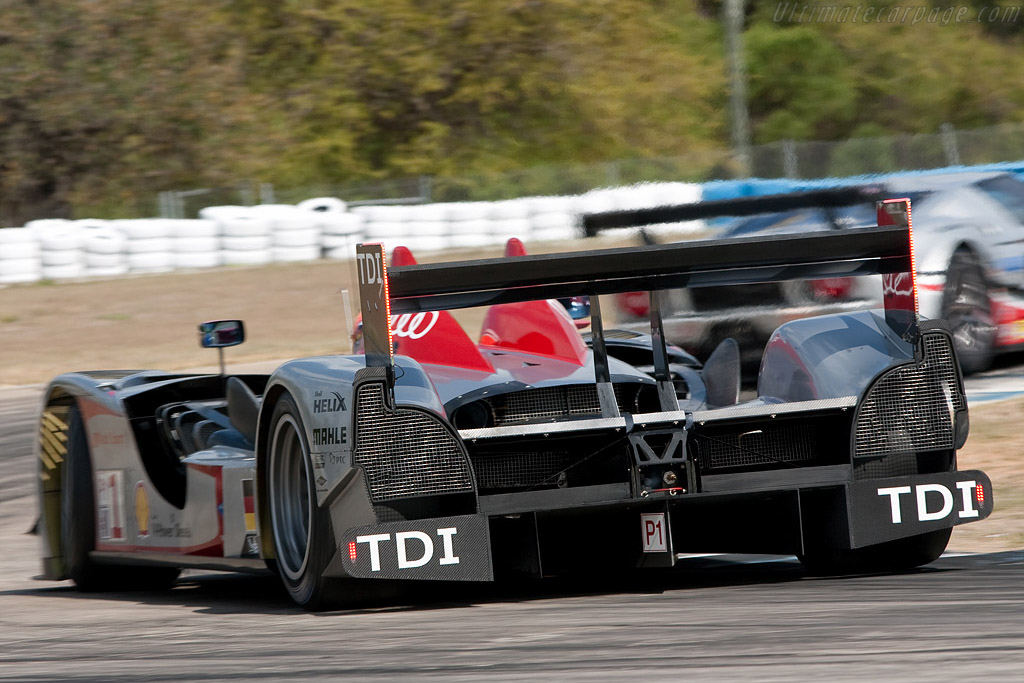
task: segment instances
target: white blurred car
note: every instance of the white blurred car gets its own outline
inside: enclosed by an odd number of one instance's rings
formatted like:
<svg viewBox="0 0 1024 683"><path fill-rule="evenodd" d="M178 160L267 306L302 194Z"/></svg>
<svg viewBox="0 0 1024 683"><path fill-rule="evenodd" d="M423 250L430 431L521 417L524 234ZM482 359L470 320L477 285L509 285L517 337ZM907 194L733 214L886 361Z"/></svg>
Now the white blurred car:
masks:
<svg viewBox="0 0 1024 683"><path fill-rule="evenodd" d="M920 308L923 317L947 319L952 329L963 369L969 373L986 369L996 353L1024 347L1024 181L1010 172L967 172L890 178L876 184L860 186L865 202L841 207L796 209L736 219L714 238L765 236L793 232L841 230L875 225L875 198L905 196L911 199ZM723 337L736 337L759 356L762 345L781 323L797 318L881 306L881 282L876 276L758 284L727 288L705 287L671 293L665 316L666 335L671 341L699 355L714 347ZM648 319L647 297L624 294L617 299L619 321Z"/></svg>

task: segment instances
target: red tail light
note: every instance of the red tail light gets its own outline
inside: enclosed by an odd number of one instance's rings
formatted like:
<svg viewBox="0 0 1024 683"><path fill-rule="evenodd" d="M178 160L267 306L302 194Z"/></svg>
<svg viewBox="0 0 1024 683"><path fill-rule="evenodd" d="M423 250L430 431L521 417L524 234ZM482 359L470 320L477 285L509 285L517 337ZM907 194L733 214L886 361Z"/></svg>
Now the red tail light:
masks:
<svg viewBox="0 0 1024 683"><path fill-rule="evenodd" d="M354 563L357 559L357 546L355 541L349 541L348 545L348 549L350 560Z"/></svg>
<svg viewBox="0 0 1024 683"><path fill-rule="evenodd" d="M838 277L815 280L811 281L811 289L815 299L843 299L848 296L852 288L853 283L852 278L844 277Z"/></svg>
<svg viewBox="0 0 1024 683"><path fill-rule="evenodd" d="M975 488L975 493L976 499L979 504L984 504L985 500L985 495L983 487L980 483Z"/></svg>
<svg viewBox="0 0 1024 683"><path fill-rule="evenodd" d="M636 318L644 318L650 316L650 301L647 292L626 292L618 295L618 300L620 308Z"/></svg>

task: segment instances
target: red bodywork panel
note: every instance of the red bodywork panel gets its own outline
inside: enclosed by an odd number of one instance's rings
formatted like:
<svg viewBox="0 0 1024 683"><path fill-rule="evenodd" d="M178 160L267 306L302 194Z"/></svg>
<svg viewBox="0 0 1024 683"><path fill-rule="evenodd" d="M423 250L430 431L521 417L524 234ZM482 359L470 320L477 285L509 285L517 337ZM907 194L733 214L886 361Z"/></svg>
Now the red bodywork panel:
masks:
<svg viewBox="0 0 1024 683"><path fill-rule="evenodd" d="M580 336L575 323L561 304L553 300L542 300L495 305L489 309L483 322L480 345L512 350L559 359L582 366L586 360L588 348ZM527 254L523 243L517 238L510 238L506 243L505 257L519 257Z"/></svg>
<svg viewBox="0 0 1024 683"><path fill-rule="evenodd" d="M432 311L412 314L404 314L391 317L391 325L394 353L409 356L422 363L441 365L493 373L494 369L460 325L447 311ZM418 264L408 247L399 246L394 249L390 265L395 267Z"/></svg>
<svg viewBox="0 0 1024 683"><path fill-rule="evenodd" d="M482 345L513 350L550 357L580 365L585 363L588 351L588 347L581 337L573 321L563 307L554 299L495 305L489 309L484 320L480 342Z"/></svg>

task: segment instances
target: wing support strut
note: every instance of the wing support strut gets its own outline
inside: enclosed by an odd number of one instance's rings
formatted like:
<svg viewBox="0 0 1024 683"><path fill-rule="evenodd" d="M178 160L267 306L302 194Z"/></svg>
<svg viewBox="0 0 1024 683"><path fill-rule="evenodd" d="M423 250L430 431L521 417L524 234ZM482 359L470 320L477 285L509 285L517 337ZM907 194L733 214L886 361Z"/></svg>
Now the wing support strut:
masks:
<svg viewBox="0 0 1024 683"><path fill-rule="evenodd" d="M600 301L598 295L590 296L591 303L591 318L592 340L596 384L602 417L619 417L620 413L611 381L608 363L608 355L604 337Z"/></svg>

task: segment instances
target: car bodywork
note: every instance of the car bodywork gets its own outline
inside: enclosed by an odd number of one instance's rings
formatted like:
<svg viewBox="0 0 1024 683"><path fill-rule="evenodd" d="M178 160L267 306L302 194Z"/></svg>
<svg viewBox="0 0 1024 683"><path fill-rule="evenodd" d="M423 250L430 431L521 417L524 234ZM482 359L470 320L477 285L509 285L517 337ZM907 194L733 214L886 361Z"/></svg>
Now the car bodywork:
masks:
<svg viewBox="0 0 1024 683"><path fill-rule="evenodd" d="M715 239L848 230L874 225L876 200L897 195L912 199L920 310L923 318L949 318L958 349L965 358L975 349L980 357L964 365L970 371L984 369L993 353L1018 349L1024 340L1024 182L1016 174L1001 172L964 172L888 177L875 182L747 200L724 200L688 207L686 216L696 213L709 219L719 217L721 228ZM697 352L710 350L722 336L737 336L751 343L758 358L764 343L779 325L797 318L878 307L882 299L878 278L826 279L749 284L742 287L714 287L673 292L665 316L666 332L672 341ZM956 260L968 256L980 266L979 278L984 289L974 310L958 317L951 310L958 295L947 275ZM635 301L628 294L619 299L618 315L629 329L644 325L630 322L647 317L643 296ZM751 216L747 207L761 205L764 212ZM737 208L745 218L727 220Z"/></svg>
<svg viewBox="0 0 1024 683"><path fill-rule="evenodd" d="M985 518L992 510L992 484L982 471L956 471L956 451L967 437L967 407L951 337L940 325L918 324L909 245L909 203L892 201L879 208L880 226L839 235L783 236L764 241L729 241L398 267L389 271L381 245L356 247L364 355L305 358L284 363L270 375L176 375L153 371L72 373L55 378L45 393L38 445L44 574L50 579L82 578L82 563L95 572L158 566L277 571L295 601L312 609L332 603L333 589L363 579L486 581L509 574L544 576L566 572L673 566L681 552L722 551L798 554L811 567L830 571L915 566L939 556L954 525ZM662 289L816 276L883 273L886 308L794 321L777 330L768 344L756 399L715 405L708 397L731 395L713 385L740 380L667 349L659 314ZM599 296L638 289L651 291L651 336L627 343L605 338ZM487 305L486 344L473 343L448 314L448 309ZM563 308L549 298L591 296L591 344L585 344ZM75 478L85 472L88 509L75 509ZM97 522L84 539L71 520L75 511ZM650 367L613 357L631 343Z"/></svg>

